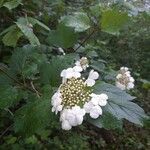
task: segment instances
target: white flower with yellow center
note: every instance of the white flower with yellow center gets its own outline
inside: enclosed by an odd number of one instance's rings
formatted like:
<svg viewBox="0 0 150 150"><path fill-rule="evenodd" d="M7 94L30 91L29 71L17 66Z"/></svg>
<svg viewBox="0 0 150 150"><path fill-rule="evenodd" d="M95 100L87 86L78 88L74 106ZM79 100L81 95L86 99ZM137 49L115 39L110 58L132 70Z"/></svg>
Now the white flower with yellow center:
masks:
<svg viewBox="0 0 150 150"><path fill-rule="evenodd" d="M81 71L82 73L83 69L81 65L77 65L72 68L70 68L66 69L61 72L61 76L63 79L62 83L59 88L57 92L53 95L51 105L52 103L52 111L56 113L60 112L60 120L62 124L62 129L66 130L70 130L73 126L81 125L84 119L85 114L87 113L94 119L98 118L102 113L102 109L101 107L106 105L107 103L108 96L105 94L96 94L91 92L93 91L92 87L95 83L95 81L99 76L98 72L91 70L87 79L87 80L84 79L80 76L82 76Z"/></svg>
<svg viewBox="0 0 150 150"><path fill-rule="evenodd" d="M130 71L129 72L127 67L121 67L119 73L116 77L116 86L122 90L127 90L125 89L129 90L133 88L134 88L134 81L135 81L133 77L131 76Z"/></svg>

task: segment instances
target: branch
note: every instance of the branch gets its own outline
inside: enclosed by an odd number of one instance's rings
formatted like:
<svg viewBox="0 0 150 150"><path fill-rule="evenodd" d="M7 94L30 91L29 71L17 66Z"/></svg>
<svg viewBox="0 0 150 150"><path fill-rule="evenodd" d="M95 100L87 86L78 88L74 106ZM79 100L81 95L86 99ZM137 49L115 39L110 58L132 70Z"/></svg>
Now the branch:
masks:
<svg viewBox="0 0 150 150"><path fill-rule="evenodd" d="M1 139L7 131L13 126L11 125L9 126L4 130L0 136Z"/></svg>
<svg viewBox="0 0 150 150"><path fill-rule="evenodd" d="M2 73L3 73L12 80L16 83L23 87L24 89L28 89L28 90L37 94L35 90L34 89L30 87L25 85L11 76L5 71L1 68L0 67L0 71L2 71Z"/></svg>
<svg viewBox="0 0 150 150"><path fill-rule="evenodd" d="M75 50L75 51L79 49L86 41L90 39L92 35L96 32L96 31L95 27L90 34L83 40Z"/></svg>
<svg viewBox="0 0 150 150"><path fill-rule="evenodd" d="M37 95L37 96L39 99L41 94L36 90L36 89L32 81L31 80L31 85L33 90L34 90Z"/></svg>

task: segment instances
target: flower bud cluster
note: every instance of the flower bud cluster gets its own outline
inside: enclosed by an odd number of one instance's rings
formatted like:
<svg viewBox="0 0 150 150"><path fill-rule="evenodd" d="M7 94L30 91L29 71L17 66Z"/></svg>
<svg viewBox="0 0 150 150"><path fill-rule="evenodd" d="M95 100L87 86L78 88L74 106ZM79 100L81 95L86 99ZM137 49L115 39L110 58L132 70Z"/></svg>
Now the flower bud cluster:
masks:
<svg viewBox="0 0 150 150"><path fill-rule="evenodd" d="M75 64L76 66L80 66L84 69L82 70L86 70L87 67L89 67L89 62L87 58L86 57L82 57L78 62L77 60Z"/></svg>
<svg viewBox="0 0 150 150"><path fill-rule="evenodd" d="M70 79L64 84L60 87L60 92L62 96L63 101L62 102L63 106L69 108L70 108L77 105L78 106L83 106L84 103L90 99L90 94L92 93L92 89L88 88L86 84L84 84L84 81L85 80L72 78Z"/></svg>
<svg viewBox="0 0 150 150"><path fill-rule="evenodd" d="M135 81L133 77L132 77L128 68L126 67L121 67L119 73L116 77L116 86L122 90L127 90L125 89L129 90L133 88L134 88L134 81Z"/></svg>

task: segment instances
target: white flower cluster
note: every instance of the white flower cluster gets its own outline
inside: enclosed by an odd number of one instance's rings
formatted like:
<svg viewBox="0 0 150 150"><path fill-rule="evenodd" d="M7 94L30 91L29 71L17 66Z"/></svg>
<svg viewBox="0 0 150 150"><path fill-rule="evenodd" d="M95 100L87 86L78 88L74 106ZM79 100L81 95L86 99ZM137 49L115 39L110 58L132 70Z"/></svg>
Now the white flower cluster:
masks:
<svg viewBox="0 0 150 150"><path fill-rule="evenodd" d="M98 94L92 93L92 87L95 83L95 79L96 81L99 77L99 75L96 71L92 70L91 70L87 79L86 80L82 78L81 79L81 74L88 66L88 62L87 58L84 57L75 63L76 65L72 68L65 69L61 72L62 82L56 93L52 96L52 102L51 100L52 108L52 112L56 113L60 112L60 120L62 124L62 129L66 130L70 130L73 126L81 125L83 121L85 114L89 114L91 118L95 119L102 115L102 110L101 106L105 106L107 103L108 96L106 94L102 93L103 94Z"/></svg>
<svg viewBox="0 0 150 150"><path fill-rule="evenodd" d="M130 75L130 72L128 68L126 67L121 67L119 73L116 77L116 86L122 90L127 90L125 89L129 90L133 88L134 88L134 80L135 82L134 78Z"/></svg>

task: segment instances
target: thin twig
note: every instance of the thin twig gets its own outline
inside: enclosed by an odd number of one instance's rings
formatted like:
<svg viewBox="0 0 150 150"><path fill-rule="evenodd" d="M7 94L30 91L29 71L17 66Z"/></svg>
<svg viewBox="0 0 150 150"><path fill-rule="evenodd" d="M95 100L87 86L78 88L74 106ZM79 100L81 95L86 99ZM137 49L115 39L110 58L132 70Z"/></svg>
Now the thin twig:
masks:
<svg viewBox="0 0 150 150"><path fill-rule="evenodd" d="M96 31L96 29L93 29L91 33L83 40L75 50L76 51L77 50L82 46L83 46L84 43L91 38L91 37Z"/></svg>
<svg viewBox="0 0 150 150"><path fill-rule="evenodd" d="M13 126L11 125L9 126L4 130L0 136L1 139L7 131Z"/></svg>
<svg viewBox="0 0 150 150"><path fill-rule="evenodd" d="M28 89L28 90L33 92L36 93L34 89L30 88L30 87L25 85L11 76L5 71L1 68L0 67L0 71L1 71L8 77L18 84L22 86L24 89Z"/></svg>
<svg viewBox="0 0 150 150"><path fill-rule="evenodd" d="M8 112L13 116L15 115L7 108L4 108L4 110Z"/></svg>
<svg viewBox="0 0 150 150"><path fill-rule="evenodd" d="M41 94L36 90L36 89L32 81L30 82L32 87L32 88L35 92L37 95L39 99Z"/></svg>

